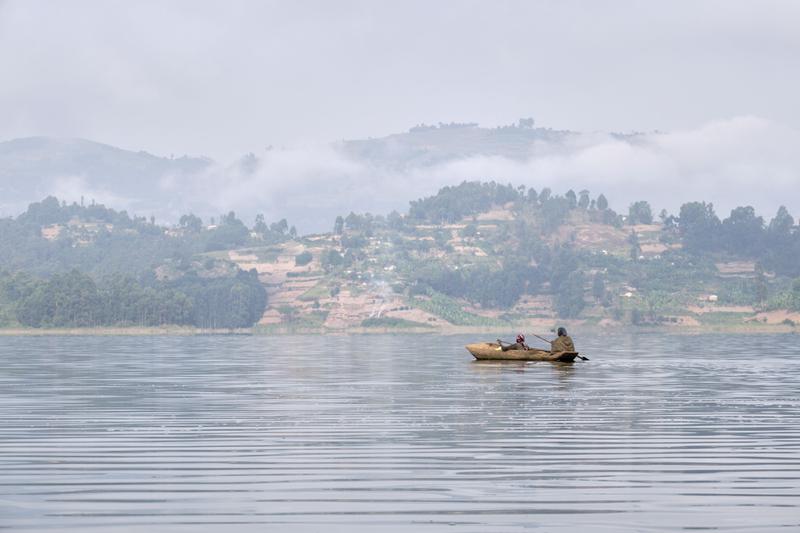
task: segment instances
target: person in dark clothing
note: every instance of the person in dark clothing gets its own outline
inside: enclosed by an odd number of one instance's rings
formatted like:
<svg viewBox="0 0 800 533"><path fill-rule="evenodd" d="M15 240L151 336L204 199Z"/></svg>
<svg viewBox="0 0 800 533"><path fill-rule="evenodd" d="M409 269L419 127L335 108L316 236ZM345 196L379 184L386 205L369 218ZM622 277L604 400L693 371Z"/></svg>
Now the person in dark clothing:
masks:
<svg viewBox="0 0 800 533"><path fill-rule="evenodd" d="M526 350L530 348L525 344L525 336L521 333L517 335L515 343L503 345L503 341L497 339L498 344L501 346L502 351L515 350Z"/></svg>
<svg viewBox="0 0 800 533"><path fill-rule="evenodd" d="M551 352L574 352L575 348L574 344L572 340L567 334L566 328L559 327L557 331L558 336L556 340L551 341Z"/></svg>

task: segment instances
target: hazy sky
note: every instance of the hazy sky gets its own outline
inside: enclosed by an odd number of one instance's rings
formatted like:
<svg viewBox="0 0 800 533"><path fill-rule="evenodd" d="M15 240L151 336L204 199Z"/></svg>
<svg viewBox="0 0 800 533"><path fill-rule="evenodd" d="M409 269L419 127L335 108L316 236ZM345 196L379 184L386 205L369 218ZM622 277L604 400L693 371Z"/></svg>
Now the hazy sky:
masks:
<svg viewBox="0 0 800 533"><path fill-rule="evenodd" d="M418 1L222 2L70 1L0 0L0 140L32 135L79 136L135 150L144 149L157 154L203 154L223 160L270 145L294 145L390 134L420 122L476 121L491 126L533 115L539 125L588 131L685 130L748 115L800 131L800 1L583 1Z"/></svg>

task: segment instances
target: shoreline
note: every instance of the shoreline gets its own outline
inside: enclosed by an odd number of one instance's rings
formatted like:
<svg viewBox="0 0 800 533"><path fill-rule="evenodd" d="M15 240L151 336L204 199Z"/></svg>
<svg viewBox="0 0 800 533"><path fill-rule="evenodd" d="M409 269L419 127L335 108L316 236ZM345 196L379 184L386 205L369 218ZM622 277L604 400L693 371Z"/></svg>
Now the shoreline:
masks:
<svg viewBox="0 0 800 533"><path fill-rule="evenodd" d="M332 330L316 328L289 327L273 328L267 331L259 331L258 327L239 329L210 329L179 327L119 327L99 328L95 327L79 328L0 328L0 336L192 336L215 335L268 336L301 335L306 334L329 336L405 334L420 335L457 335L461 334L496 335L500 332L534 329L544 334L549 333L550 327L529 327L508 325L510 326L450 326L438 328L372 328L356 327L339 330ZM800 327L781 324L769 324L751 325L747 324L696 326L623 326L613 327L609 326L585 325L565 321L564 325L571 330L582 334L599 335L623 330L635 333L656 333L682 335L694 335L710 333L759 334L771 334L800 333Z"/></svg>
<svg viewBox="0 0 800 533"><path fill-rule="evenodd" d="M0 328L0 336L188 336L211 335L252 335L253 331L249 329L210 329L179 327L108 327L64 328L17 328Z"/></svg>

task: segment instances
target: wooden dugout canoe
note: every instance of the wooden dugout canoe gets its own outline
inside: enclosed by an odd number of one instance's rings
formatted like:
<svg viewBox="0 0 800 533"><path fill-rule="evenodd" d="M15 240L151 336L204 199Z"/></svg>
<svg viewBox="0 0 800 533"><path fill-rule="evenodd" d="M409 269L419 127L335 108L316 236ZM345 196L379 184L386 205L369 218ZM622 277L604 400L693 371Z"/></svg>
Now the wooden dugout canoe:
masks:
<svg viewBox="0 0 800 533"><path fill-rule="evenodd" d="M573 362L580 352L561 352L551 353L550 351L535 349L502 351L497 343L476 343L467 345L466 348L477 360L501 360L532 361Z"/></svg>

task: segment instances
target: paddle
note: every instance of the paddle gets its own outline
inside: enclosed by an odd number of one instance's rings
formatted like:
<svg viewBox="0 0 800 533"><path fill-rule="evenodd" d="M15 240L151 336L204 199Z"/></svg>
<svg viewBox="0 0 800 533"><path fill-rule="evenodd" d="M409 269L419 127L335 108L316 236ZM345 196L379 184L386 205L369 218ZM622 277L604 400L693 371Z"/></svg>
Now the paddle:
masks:
<svg viewBox="0 0 800 533"><path fill-rule="evenodd" d="M532 335L545 342L549 344L552 342L540 336L532 333L531 335Z"/></svg>
<svg viewBox="0 0 800 533"><path fill-rule="evenodd" d="M552 342L540 336L532 333L533 336L549 344ZM580 355L576 355L576 357L580 358L580 359L585 361L589 361L589 358Z"/></svg>
<svg viewBox="0 0 800 533"><path fill-rule="evenodd" d="M511 343L507 341L505 341L501 339L496 339L497 341L500 345L500 349L502 349L502 343L509 344L507 345L515 344L517 343ZM523 343L523 346L525 346L524 350L531 350L531 348L527 347L528 346Z"/></svg>
<svg viewBox="0 0 800 533"><path fill-rule="evenodd" d="M515 343L511 343L507 341L505 341L501 339L496 339L502 348L502 344L504 343L509 345Z"/></svg>

